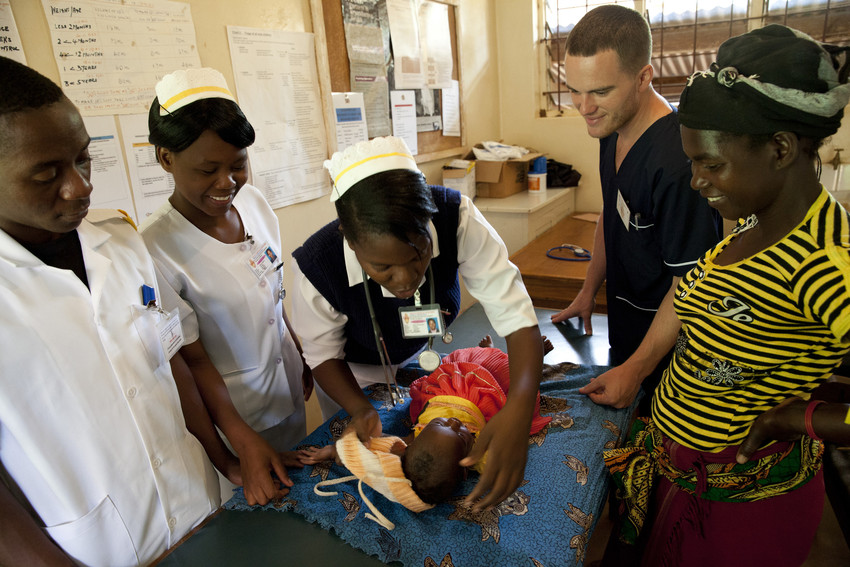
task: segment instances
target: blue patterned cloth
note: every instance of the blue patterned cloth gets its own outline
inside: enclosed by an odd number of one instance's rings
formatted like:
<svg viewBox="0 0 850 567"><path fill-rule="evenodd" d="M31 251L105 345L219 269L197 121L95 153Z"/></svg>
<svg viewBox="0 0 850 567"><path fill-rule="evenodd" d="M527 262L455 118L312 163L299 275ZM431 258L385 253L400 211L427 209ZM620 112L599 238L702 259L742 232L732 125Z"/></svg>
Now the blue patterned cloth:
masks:
<svg viewBox="0 0 850 567"><path fill-rule="evenodd" d="M272 509L293 511L339 535L347 543L386 562L399 562L407 567L438 566L490 567L516 565L544 567L582 565L587 545L604 503L608 488L608 476L602 458L603 449L614 447L627 427L635 405L623 411L596 405L577 390L609 367L564 365L555 380L541 383L541 414L554 418L546 428L529 439L529 450L524 482L511 497L492 511L476 514L459 505L478 479L474 473L460 486L454 499L418 515L388 500L364 484L364 493L396 527L390 532L364 516L368 509L361 500L354 480L323 489L338 492L333 498L315 495L312 488L318 481L348 476L348 470L331 462L288 471L295 484L286 498L261 506L248 506L240 488L224 507L231 510ZM403 437L410 433L409 398L392 408L386 386L367 387L366 393L379 412L385 434ZM298 447L322 446L335 442L351 419L342 411L313 432Z"/></svg>

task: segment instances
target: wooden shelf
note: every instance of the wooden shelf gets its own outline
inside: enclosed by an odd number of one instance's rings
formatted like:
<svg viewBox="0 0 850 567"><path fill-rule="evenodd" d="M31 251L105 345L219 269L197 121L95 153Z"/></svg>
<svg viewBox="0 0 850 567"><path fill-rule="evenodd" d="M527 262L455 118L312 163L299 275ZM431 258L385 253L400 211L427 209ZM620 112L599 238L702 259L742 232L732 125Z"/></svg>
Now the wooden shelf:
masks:
<svg viewBox="0 0 850 567"><path fill-rule="evenodd" d="M526 287L536 307L556 309L560 310L568 306L578 293L585 280L588 262L572 262L553 259L546 256L546 252L551 248L566 243L577 245L592 252L596 223L584 220L580 220L570 216L562 220L511 256L511 260L520 270ZM596 313L607 313L607 303L605 285L603 284L596 296Z"/></svg>

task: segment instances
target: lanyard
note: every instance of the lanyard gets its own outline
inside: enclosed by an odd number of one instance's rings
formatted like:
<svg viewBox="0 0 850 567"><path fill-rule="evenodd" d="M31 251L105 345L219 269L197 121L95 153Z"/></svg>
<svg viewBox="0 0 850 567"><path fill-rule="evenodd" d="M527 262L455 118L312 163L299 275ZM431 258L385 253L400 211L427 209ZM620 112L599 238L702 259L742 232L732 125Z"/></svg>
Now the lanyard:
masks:
<svg viewBox="0 0 850 567"><path fill-rule="evenodd" d="M387 386L390 393L393 406L402 401L403 397L400 393L399 388L394 375L392 377L389 370L389 358L382 332L378 323L376 314L372 302L368 284L369 278L361 266L361 271L363 279L366 298L376 344L379 356L384 373ZM430 296L432 301L436 302L435 290L433 272L430 263L428 269L428 275ZM418 288L414 295L414 302L415 306L420 307L421 303L420 293ZM429 337L428 345L429 351L432 347L433 343L433 337Z"/></svg>

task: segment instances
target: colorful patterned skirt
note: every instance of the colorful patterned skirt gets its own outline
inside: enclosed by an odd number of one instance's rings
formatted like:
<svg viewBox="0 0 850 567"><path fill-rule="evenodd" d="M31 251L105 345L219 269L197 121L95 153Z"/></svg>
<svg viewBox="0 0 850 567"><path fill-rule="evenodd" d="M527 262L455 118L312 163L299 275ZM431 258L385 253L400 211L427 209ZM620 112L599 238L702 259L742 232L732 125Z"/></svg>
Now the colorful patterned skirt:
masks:
<svg viewBox="0 0 850 567"><path fill-rule="evenodd" d="M695 451L665 437L648 418L640 418L633 423L627 446L604 452L605 459L624 505L620 521L620 539L627 543L636 543L645 524L652 532L644 535L645 547L643 565L662 566L670 565L707 566L783 565L798 566L805 560L821 518L824 492L821 468L823 444L805 436L794 442L777 442L759 451L745 464L736 464L737 445L715 453Z"/></svg>

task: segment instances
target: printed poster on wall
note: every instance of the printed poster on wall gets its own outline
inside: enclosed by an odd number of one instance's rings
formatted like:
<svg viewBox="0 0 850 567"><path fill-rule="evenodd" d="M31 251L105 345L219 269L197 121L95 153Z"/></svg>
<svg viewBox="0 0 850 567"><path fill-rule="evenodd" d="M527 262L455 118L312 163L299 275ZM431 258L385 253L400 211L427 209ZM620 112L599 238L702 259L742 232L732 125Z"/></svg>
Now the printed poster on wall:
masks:
<svg viewBox="0 0 850 567"><path fill-rule="evenodd" d="M89 153L91 157L91 181L93 188L91 196L91 208L119 209L125 211L139 224L140 219L137 214L132 200L123 159L123 155L114 116L98 116L96 117L83 117L86 129L91 139L89 146Z"/></svg>
<svg viewBox="0 0 850 567"><path fill-rule="evenodd" d="M315 54L314 33L227 26L237 96L240 106L256 131L256 141L248 150L253 183L261 190L272 207L276 208L320 197L330 192L330 180L322 165L328 154Z"/></svg>

